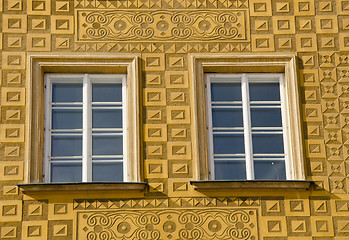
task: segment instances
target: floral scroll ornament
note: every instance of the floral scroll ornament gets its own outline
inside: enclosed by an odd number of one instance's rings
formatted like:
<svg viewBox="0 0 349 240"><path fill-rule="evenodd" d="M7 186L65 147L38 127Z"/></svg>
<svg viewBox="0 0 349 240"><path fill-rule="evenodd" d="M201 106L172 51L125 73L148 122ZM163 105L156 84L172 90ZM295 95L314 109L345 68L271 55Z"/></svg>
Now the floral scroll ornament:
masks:
<svg viewBox="0 0 349 240"><path fill-rule="evenodd" d="M210 209L187 209L182 208L169 210L151 209L125 210L104 211L98 212L95 211L78 213L78 239L99 240L126 239L150 239L155 240L172 238L177 239L197 240L202 239L255 240L258 233L256 215L256 209L251 209L237 210L220 208Z"/></svg>
<svg viewBox="0 0 349 240"><path fill-rule="evenodd" d="M246 12L242 10L230 11L218 11L218 12L199 10L195 11L167 11L163 10L155 11L97 11L86 11L78 13L81 24L78 31L78 40L121 41L135 40L138 41L158 41L179 40L193 41L224 40L230 41L237 40L242 41L247 40Z"/></svg>

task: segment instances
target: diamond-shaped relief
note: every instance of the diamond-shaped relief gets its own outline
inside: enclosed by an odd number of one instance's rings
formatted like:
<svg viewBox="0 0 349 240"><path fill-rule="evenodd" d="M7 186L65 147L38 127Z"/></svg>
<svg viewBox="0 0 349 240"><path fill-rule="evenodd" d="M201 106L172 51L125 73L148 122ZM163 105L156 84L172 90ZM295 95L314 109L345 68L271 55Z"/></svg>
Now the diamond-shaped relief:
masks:
<svg viewBox="0 0 349 240"><path fill-rule="evenodd" d="M252 50L255 51L259 51L263 52L265 51L269 52L270 51L274 51L274 36L272 35L252 35Z"/></svg>
<svg viewBox="0 0 349 240"><path fill-rule="evenodd" d="M28 43L27 45L28 51L50 51L51 49L51 35L49 34L28 34Z"/></svg>
<svg viewBox="0 0 349 240"><path fill-rule="evenodd" d="M147 120L152 121L161 121L162 119L162 111L160 110L147 110L146 112Z"/></svg>
<svg viewBox="0 0 349 240"><path fill-rule="evenodd" d="M17 15L13 14L9 15L10 14L4 14L2 18L3 27L2 31L5 33L26 33L27 31L27 19L25 15Z"/></svg>
<svg viewBox="0 0 349 240"><path fill-rule="evenodd" d="M316 51L317 49L316 35L314 34L297 34L296 36L296 40L297 50L300 51Z"/></svg>
<svg viewBox="0 0 349 240"><path fill-rule="evenodd" d="M7 83L10 84L20 84L22 81L22 77L21 73L8 73L6 77L7 77Z"/></svg>
<svg viewBox="0 0 349 240"><path fill-rule="evenodd" d="M170 92L170 103L185 103L186 101L186 94L183 92Z"/></svg>
<svg viewBox="0 0 349 240"><path fill-rule="evenodd" d="M51 16L51 33L58 34L73 34L74 32L74 23L73 16Z"/></svg>
<svg viewBox="0 0 349 240"><path fill-rule="evenodd" d="M294 34L295 32L295 18L292 16L274 16L273 19L274 33L277 34Z"/></svg>
<svg viewBox="0 0 349 240"><path fill-rule="evenodd" d="M7 39L7 45L9 49L16 48L21 48L22 46L22 37L13 36L9 36Z"/></svg>
<svg viewBox="0 0 349 240"><path fill-rule="evenodd" d="M293 39L290 37L282 37L278 38L277 42L279 50L280 49L288 49L288 50L293 48Z"/></svg>
<svg viewBox="0 0 349 240"><path fill-rule="evenodd" d="M338 0L336 6L337 4L337 10L339 15L349 15L349 1L347 0Z"/></svg>
<svg viewBox="0 0 349 240"><path fill-rule="evenodd" d="M312 29L313 24L311 19L299 19L298 22L298 29L301 31L311 31Z"/></svg>
<svg viewBox="0 0 349 240"><path fill-rule="evenodd" d="M46 28L46 19L32 19L31 22L31 29L34 30L45 30Z"/></svg>
<svg viewBox="0 0 349 240"><path fill-rule="evenodd" d="M178 164L174 164L173 163L172 168L173 173L182 174L188 174L189 172L188 165L183 163L176 163Z"/></svg>
<svg viewBox="0 0 349 240"><path fill-rule="evenodd" d="M289 220L290 226L290 232L294 234L295 233L300 233L304 234L307 233L308 229L308 225L306 220L300 219L291 219Z"/></svg>
<svg viewBox="0 0 349 240"><path fill-rule="evenodd" d="M189 190L188 183L189 182L173 182L171 186L174 193L175 192L183 192L181 191L187 192Z"/></svg>
<svg viewBox="0 0 349 240"><path fill-rule="evenodd" d="M22 220L22 201L18 200L2 200L0 203L0 222L20 221Z"/></svg>
<svg viewBox="0 0 349 240"><path fill-rule="evenodd" d="M49 0L28 0L28 4L27 8L28 14L35 15L50 15L51 13L51 1Z"/></svg>
<svg viewBox="0 0 349 240"><path fill-rule="evenodd" d="M305 86L309 86L318 87L319 85L319 77L318 70L305 69L303 70L300 71L301 82L300 80L301 85Z"/></svg>
<svg viewBox="0 0 349 240"><path fill-rule="evenodd" d="M64 225L62 224L55 224L57 225L53 225L53 237L66 237L68 234L68 227L65 223Z"/></svg>
<svg viewBox="0 0 349 240"><path fill-rule="evenodd" d="M146 149L147 156L151 158L152 157L162 156L163 154L163 147L160 145L150 145L152 146L147 146Z"/></svg>
<svg viewBox="0 0 349 240"><path fill-rule="evenodd" d="M313 158L311 157L318 158L322 158L326 156L325 147L324 142L321 140L306 140L306 153L308 157Z"/></svg>
<svg viewBox="0 0 349 240"><path fill-rule="evenodd" d="M172 124L189 124L190 122L190 107L188 106L168 106L167 109L167 123Z"/></svg>
<svg viewBox="0 0 349 240"><path fill-rule="evenodd" d="M338 27L337 16L316 16L316 23L317 33L337 33L338 31Z"/></svg>
<svg viewBox="0 0 349 240"><path fill-rule="evenodd" d="M305 115L304 116L306 121L312 122L316 121L314 122L322 121L321 105L317 104L306 104L303 106Z"/></svg>
<svg viewBox="0 0 349 240"><path fill-rule="evenodd" d="M167 139L167 125L163 124L146 124L145 123L144 128L145 141L166 141Z"/></svg>
<svg viewBox="0 0 349 240"><path fill-rule="evenodd" d="M20 156L20 148L18 147L11 147L7 146L6 148L5 146L5 157L16 157Z"/></svg>
<svg viewBox="0 0 349 240"><path fill-rule="evenodd" d="M330 183L330 189L331 193L336 194L343 194L347 193L346 184L346 178L344 177L329 177Z"/></svg>
<svg viewBox="0 0 349 240"><path fill-rule="evenodd" d="M69 1L56 1L55 6L55 11L58 13L62 13L62 14L66 13L70 11L70 5Z"/></svg>
<svg viewBox="0 0 349 240"><path fill-rule="evenodd" d="M318 4L318 8L319 12L325 13L329 13L333 11L333 6L332 1L326 0L328 1L319 1Z"/></svg>
<svg viewBox="0 0 349 240"><path fill-rule="evenodd" d="M0 141L7 142L24 142L24 125L20 124L2 124L4 125L0 125Z"/></svg>
<svg viewBox="0 0 349 240"><path fill-rule="evenodd" d="M295 0L294 3L295 11L295 15L298 16L308 16L315 15L315 11L314 0Z"/></svg>
<svg viewBox="0 0 349 240"><path fill-rule="evenodd" d="M319 48L326 49L332 49L337 47L336 42L336 38L334 37L321 36L320 38L319 36Z"/></svg>
<svg viewBox="0 0 349 240"><path fill-rule="evenodd" d="M60 215L64 214L63 215L68 213L68 205L66 204L54 204L54 214L56 215Z"/></svg>
<svg viewBox="0 0 349 240"><path fill-rule="evenodd" d="M164 70L165 66L165 61L164 54L144 54L143 59L144 57L145 69L145 70L150 71L159 71Z"/></svg>
<svg viewBox="0 0 349 240"><path fill-rule="evenodd" d="M149 192L164 192L164 183L160 182L151 182L147 183L149 184Z"/></svg>
<svg viewBox="0 0 349 240"><path fill-rule="evenodd" d="M312 214L317 215L323 215L323 214L327 215L329 213L328 202L327 200L321 200L311 199L310 204L311 202L311 206Z"/></svg>
<svg viewBox="0 0 349 240"><path fill-rule="evenodd" d="M164 89L152 89L148 88L144 90L145 106L162 106L166 105L166 90Z"/></svg>
<svg viewBox="0 0 349 240"><path fill-rule="evenodd" d="M343 235L345 236L349 234L349 220L345 219L345 220L340 219L336 219L335 223L337 235L338 234L343 236Z"/></svg>
<svg viewBox="0 0 349 240"><path fill-rule="evenodd" d="M24 221L22 224L22 236L27 239L29 240L32 239L43 239L47 238L47 221Z"/></svg>
<svg viewBox="0 0 349 240"><path fill-rule="evenodd" d="M186 88L189 86L188 79L188 74L187 72L175 71L167 71L165 72L166 86L168 88Z"/></svg>
<svg viewBox="0 0 349 240"><path fill-rule="evenodd" d="M21 0L8 0L7 5L8 11L22 11L23 7L23 1Z"/></svg>
<svg viewBox="0 0 349 240"><path fill-rule="evenodd" d="M269 22L268 20L264 20L256 19L254 22L254 30L257 31L268 31L269 29Z"/></svg>
<svg viewBox="0 0 349 240"><path fill-rule="evenodd" d="M267 0L250 0L250 15L253 16L271 16L272 14L271 6L271 2Z"/></svg>
<svg viewBox="0 0 349 240"><path fill-rule="evenodd" d="M0 231L1 233L0 238L3 239L12 239L17 237L17 227L13 226L5 226L1 227Z"/></svg>
<svg viewBox="0 0 349 240"><path fill-rule="evenodd" d="M310 165L310 169L311 173L315 175L316 174L324 175L322 174L324 174L324 170L323 163L321 162L311 162Z"/></svg>
<svg viewBox="0 0 349 240"><path fill-rule="evenodd" d="M347 33L340 33L339 36L339 40L340 50L347 50L345 51L349 50L349 34Z"/></svg>
<svg viewBox="0 0 349 240"><path fill-rule="evenodd" d="M3 52L2 55L2 63L3 69L16 69L16 70L25 68L25 53L23 52Z"/></svg>
<svg viewBox="0 0 349 240"><path fill-rule="evenodd" d="M187 130L184 128L173 128L171 131L171 137L174 138L186 138L187 136Z"/></svg>
<svg viewBox="0 0 349 240"><path fill-rule="evenodd" d="M169 142L167 143L168 147L168 158L171 159L191 159L191 145L188 141L188 143L184 142Z"/></svg>
<svg viewBox="0 0 349 240"><path fill-rule="evenodd" d="M23 162L21 161L12 161L8 162L8 161L6 162L0 162L0 175L1 179L5 181L12 180L23 180Z"/></svg>
<svg viewBox="0 0 349 240"><path fill-rule="evenodd" d="M288 2L277 2L275 6L277 8L275 9L277 13L289 13L290 11L290 3Z"/></svg>
<svg viewBox="0 0 349 240"><path fill-rule="evenodd" d="M21 111L19 110L7 110L6 113L6 120L11 121L17 121L21 119Z"/></svg>
<svg viewBox="0 0 349 240"><path fill-rule="evenodd" d="M146 84L150 86L157 86L162 84L162 79L161 74L146 74L145 78L146 80Z"/></svg>
<svg viewBox="0 0 349 240"><path fill-rule="evenodd" d="M16 186L4 186L3 189L3 195L6 196L13 196L18 195L19 191L18 192L18 187Z"/></svg>
<svg viewBox="0 0 349 240"><path fill-rule="evenodd" d="M30 204L28 207L28 216L41 216L43 213L43 209L42 204Z"/></svg>

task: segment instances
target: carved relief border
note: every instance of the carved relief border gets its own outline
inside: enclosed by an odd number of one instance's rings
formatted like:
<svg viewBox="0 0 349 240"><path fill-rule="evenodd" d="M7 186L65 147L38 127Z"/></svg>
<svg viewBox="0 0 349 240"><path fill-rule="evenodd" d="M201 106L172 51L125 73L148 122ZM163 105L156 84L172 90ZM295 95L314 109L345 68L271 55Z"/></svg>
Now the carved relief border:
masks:
<svg viewBox="0 0 349 240"><path fill-rule="evenodd" d="M181 10L171 11L166 10L156 11L134 11L130 10L126 11L120 10L116 11L106 10L76 10L76 24L77 28L76 39L77 42L89 42L93 41L104 42L141 41L141 42L168 41L223 41L227 42L235 41L244 42L249 41L248 12L244 10L226 11L227 10L211 11L198 10L192 11L185 11Z"/></svg>
<svg viewBox="0 0 349 240"><path fill-rule="evenodd" d="M212 209L191 209L173 209L169 210L165 209L139 210L97 211L99 212L90 211L77 213L77 239L160 239L236 239L242 240L253 239L258 239L257 209L222 209L218 208Z"/></svg>

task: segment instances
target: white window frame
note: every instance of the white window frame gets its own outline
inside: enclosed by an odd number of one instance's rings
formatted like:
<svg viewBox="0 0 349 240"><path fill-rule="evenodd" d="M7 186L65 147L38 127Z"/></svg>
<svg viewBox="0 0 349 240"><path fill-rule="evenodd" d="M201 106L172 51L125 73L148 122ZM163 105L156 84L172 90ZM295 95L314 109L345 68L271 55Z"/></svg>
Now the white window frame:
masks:
<svg viewBox="0 0 349 240"><path fill-rule="evenodd" d="M305 167L305 152L303 146L304 141L301 112L301 105L299 91L299 85L297 77L297 57L293 54L219 54L215 53L213 54L189 54L189 77L191 84L192 122L193 126L192 131L192 145L195 168L194 173L195 180L204 181L210 180L210 176L209 171L208 138L206 112L205 74L214 73L233 73L237 74L248 73L283 73L285 76L285 110L288 132L288 156L290 167L290 177L288 180L306 180Z"/></svg>
<svg viewBox="0 0 349 240"><path fill-rule="evenodd" d="M123 154L122 158L123 166L123 180L124 182L128 181L128 160L127 158L128 154L127 149L129 139L128 138L128 122L127 120L128 112L126 100L127 98L127 74L67 74L62 73L58 74L45 74L44 79L44 119L45 123L44 132L44 148L43 167L44 171L43 176L43 181L47 183L51 182L51 176L50 172L51 166L50 160L51 144L51 138L52 110L51 106L52 98L52 83L73 83L76 81L64 80L70 78L83 78L83 110L83 124L82 137L83 141L82 158L82 182L92 182L92 129L92 83L96 82L101 83L117 83L116 78L121 79L122 87L122 115L123 119L122 121L123 127L122 131L123 139ZM59 80L53 78L64 78Z"/></svg>
<svg viewBox="0 0 349 240"><path fill-rule="evenodd" d="M215 180L215 172L213 148L213 135L212 118L211 95L211 83L237 82L241 83L242 102L243 122L243 129L245 153L243 157L246 165L246 180L255 180L254 171L252 143L251 113L249 95L249 83L254 82L264 82L268 83L275 82L279 82L280 94L280 105L282 117L282 129L284 148L284 153L282 157L285 159L286 180L291 180L291 171L288 156L288 125L285 110L285 83L284 85L285 78L283 73L259 73L261 74L251 73L233 74L227 73L214 73L212 74L205 74L206 100L206 112L208 139L209 173L210 180ZM272 81L267 79L275 79L278 78L278 81ZM211 79L215 77L215 81Z"/></svg>

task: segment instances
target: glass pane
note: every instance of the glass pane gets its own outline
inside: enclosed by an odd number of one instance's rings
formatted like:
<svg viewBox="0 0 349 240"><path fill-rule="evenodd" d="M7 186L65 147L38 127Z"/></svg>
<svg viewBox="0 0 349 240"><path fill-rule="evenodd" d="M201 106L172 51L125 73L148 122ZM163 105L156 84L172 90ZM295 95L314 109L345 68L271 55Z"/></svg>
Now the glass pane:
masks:
<svg viewBox="0 0 349 240"><path fill-rule="evenodd" d="M83 164L79 163L59 162L61 163L52 163L51 166L51 182L81 182L82 180L82 165Z"/></svg>
<svg viewBox="0 0 349 240"><path fill-rule="evenodd" d="M92 124L93 128L122 128L122 110L114 110L98 109L94 109L92 115Z"/></svg>
<svg viewBox="0 0 349 240"><path fill-rule="evenodd" d="M241 83L239 82L237 83L212 83L211 86L211 101L241 101L242 97L241 96Z"/></svg>
<svg viewBox="0 0 349 240"><path fill-rule="evenodd" d="M55 109L57 110L52 110L52 129L82 129L82 121L83 123L82 116L82 110L74 109L58 109L60 110Z"/></svg>
<svg viewBox="0 0 349 240"><path fill-rule="evenodd" d="M82 154L82 136L52 136L51 139L51 156L81 156Z"/></svg>
<svg viewBox="0 0 349 240"><path fill-rule="evenodd" d="M214 135L213 138L214 150L214 154L240 154L245 152L244 149L244 139L243 135L237 134L233 134L235 135Z"/></svg>
<svg viewBox="0 0 349 240"><path fill-rule="evenodd" d="M286 180L285 163L284 161L269 161L259 160L254 162L255 179L259 180L263 179L264 180Z"/></svg>
<svg viewBox="0 0 349 240"><path fill-rule="evenodd" d="M93 165L93 181L123 181L123 163L121 162L98 162L100 163L94 162Z"/></svg>
<svg viewBox="0 0 349 240"><path fill-rule="evenodd" d="M261 108L255 109L257 108L251 108L251 123L252 127L282 127L282 123L281 110L280 108L273 109L271 108L267 108L263 109Z"/></svg>
<svg viewBox="0 0 349 240"><path fill-rule="evenodd" d="M277 82L273 83L249 83L250 102L251 101L280 101L280 91L279 84L280 83Z"/></svg>
<svg viewBox="0 0 349 240"><path fill-rule="evenodd" d="M95 155L122 155L123 153L123 137L121 136L93 136L92 139L92 154Z"/></svg>
<svg viewBox="0 0 349 240"><path fill-rule="evenodd" d="M120 83L114 84L116 83L93 83L92 86L92 101L95 102L122 102L122 84Z"/></svg>
<svg viewBox="0 0 349 240"><path fill-rule="evenodd" d="M212 112L212 117L213 127L242 127L243 125L243 116L242 109L214 109L213 107Z"/></svg>
<svg viewBox="0 0 349 240"><path fill-rule="evenodd" d="M278 134L252 134L252 138L253 152L255 154L269 154L284 153L283 136L284 135Z"/></svg>
<svg viewBox="0 0 349 240"><path fill-rule="evenodd" d="M80 83L53 83L52 86L52 102L82 102L82 84Z"/></svg>
<svg viewBox="0 0 349 240"><path fill-rule="evenodd" d="M246 179L246 172L245 161L215 161L215 179L218 180L222 180L241 179Z"/></svg>

